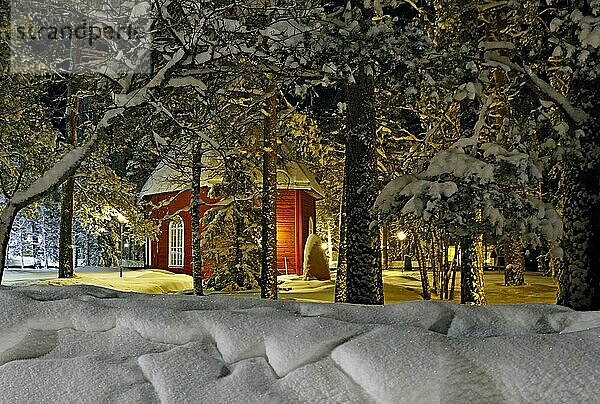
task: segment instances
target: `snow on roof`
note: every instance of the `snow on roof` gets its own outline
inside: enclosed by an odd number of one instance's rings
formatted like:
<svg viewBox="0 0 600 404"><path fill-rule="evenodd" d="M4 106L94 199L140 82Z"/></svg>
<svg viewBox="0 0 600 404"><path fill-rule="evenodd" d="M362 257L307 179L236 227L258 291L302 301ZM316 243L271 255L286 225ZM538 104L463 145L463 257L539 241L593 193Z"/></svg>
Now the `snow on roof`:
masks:
<svg viewBox="0 0 600 404"><path fill-rule="evenodd" d="M145 183L140 192L140 197L144 197L152 195L170 192L174 192L186 190L191 188L191 176L188 170L181 170L163 161L159 163L156 168ZM203 172L201 184L204 186L209 186L207 175L208 173Z"/></svg>
<svg viewBox="0 0 600 404"><path fill-rule="evenodd" d="M423 301L380 307L354 305L283 302L228 296L145 295L124 293L90 286L55 287L38 285L29 287L0 288L0 299L7 308L0 319L0 389L4 403L58 402L141 402L145 403L226 402L368 403L373 402L483 402L487 403L556 402L574 403L597 402L600 395L598 347L600 312L578 312L554 305L525 305L474 307ZM57 384L57 374L64 383Z"/></svg>
<svg viewBox="0 0 600 404"><path fill-rule="evenodd" d="M191 188L191 174L189 169L181 169L181 168L163 161L157 167L145 183L140 192L140 198L163 193L183 191ZM305 190L311 192L317 199L321 199L325 194L323 189L312 174L305 165L292 161L286 163L284 168L279 168L277 176L278 189L284 189ZM214 169L202 170L202 186L206 186L210 187L222 181L222 177ZM215 158L211 160L207 159L202 159L205 165L211 167L217 167L218 163ZM256 181L258 184L262 181L259 173L255 173Z"/></svg>
<svg viewBox="0 0 600 404"><path fill-rule="evenodd" d="M282 170L280 167L278 170L277 177L278 189L293 189L304 190L313 192L318 199L321 199L325 194L324 190L307 167L303 164L293 161L289 161Z"/></svg>

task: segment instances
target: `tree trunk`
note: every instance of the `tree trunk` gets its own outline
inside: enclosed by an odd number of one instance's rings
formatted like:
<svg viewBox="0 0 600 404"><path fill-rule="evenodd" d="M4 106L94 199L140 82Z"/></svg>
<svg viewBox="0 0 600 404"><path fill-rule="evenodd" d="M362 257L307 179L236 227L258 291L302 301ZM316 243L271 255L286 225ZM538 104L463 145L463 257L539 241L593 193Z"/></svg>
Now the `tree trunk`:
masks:
<svg viewBox="0 0 600 404"><path fill-rule="evenodd" d="M276 214L277 176L277 100L275 95L271 95L266 102L265 109L266 113L263 132L263 169L262 175L263 179L262 190L261 218L262 230L262 237L261 244L262 248L261 271L261 298L277 300L277 237Z"/></svg>
<svg viewBox="0 0 600 404"><path fill-rule="evenodd" d="M428 233L430 234L429 247L430 245L430 260L432 268L433 288L433 293L438 294L439 285L440 277L440 272L438 268L438 256L437 251L438 253L439 248L437 244L434 232L430 230Z"/></svg>
<svg viewBox="0 0 600 404"><path fill-rule="evenodd" d="M583 135L579 138L580 148L572 151L566 156L564 183L566 188L564 203L563 218L565 235L563 239L564 258L559 273L559 290L557 303L578 310L600 310L600 160L597 155L600 148L600 112L598 106L600 102L600 77L596 75L596 79L591 79L583 73L576 73L571 85L572 103L576 106L583 106L589 118L580 125ZM571 128L576 125L571 122Z"/></svg>
<svg viewBox="0 0 600 404"><path fill-rule="evenodd" d="M419 269L421 281L422 291L422 296L424 300L431 300L431 296L429 288L429 283L427 270L426 265L426 260L423 252L421 240L419 239L417 234L413 231L413 238L415 245L415 251L417 255L417 259L419 264Z"/></svg>
<svg viewBox="0 0 600 404"><path fill-rule="evenodd" d="M41 244L42 248L42 254L44 262L43 268L47 270L48 268L48 254L47 239L46 216L46 211L43 204L41 206L41 222L42 240Z"/></svg>
<svg viewBox="0 0 600 404"><path fill-rule="evenodd" d="M59 278L69 278L73 276L73 236L72 232L73 218L73 202L75 182L74 178L70 177L63 186L62 194L60 231L59 242Z"/></svg>
<svg viewBox="0 0 600 404"><path fill-rule="evenodd" d="M448 300L449 298L450 269L451 270L450 264L448 261L448 243L444 242L442 248L441 256L440 265L442 269L443 276L441 284L442 290L441 296L442 295L444 299Z"/></svg>
<svg viewBox="0 0 600 404"><path fill-rule="evenodd" d="M504 245L505 269L505 286L521 286L525 284L524 277L524 258L522 252L520 238L519 234L510 234Z"/></svg>
<svg viewBox="0 0 600 404"><path fill-rule="evenodd" d="M74 200L75 178L71 175L66 181L63 187L61 207L61 215L59 245L59 278L68 278L73 277L74 270L73 265L73 226L74 208L73 204ZM67 115L68 124L66 126L66 143L76 147L77 144L77 118L78 102L76 96L71 95L71 88L72 84L69 84L69 91L67 97L68 106Z"/></svg>
<svg viewBox="0 0 600 404"><path fill-rule="evenodd" d="M4 269L6 264L7 254L10 237L11 229L17 214L18 210L15 206L9 203L4 208L0 216L0 281L1 281Z"/></svg>
<svg viewBox="0 0 600 404"><path fill-rule="evenodd" d="M327 247L328 263L328 267L331 268L331 262L333 258L333 250L332 241L331 228L331 224L332 223L328 222L327 229Z"/></svg>
<svg viewBox="0 0 600 404"><path fill-rule="evenodd" d="M24 236L23 231L24 233L23 224L23 218L21 221L19 233L19 238L20 264L20 269L23 270L24 268Z"/></svg>
<svg viewBox="0 0 600 404"><path fill-rule="evenodd" d="M89 233L86 233L86 254L85 258L86 266L88 266L88 268L91 264L90 245L90 237Z"/></svg>
<svg viewBox="0 0 600 404"><path fill-rule="evenodd" d="M376 219L371 209L377 195L376 178L376 157L374 144L376 135L373 76L366 73L367 65L363 63L354 74L354 82L347 85L347 118L346 159L344 180L347 188L346 198L347 214L346 237L347 251L347 303L383 305L384 301L379 234L378 226L371 227L371 223Z"/></svg>
<svg viewBox="0 0 600 404"><path fill-rule="evenodd" d="M235 220L235 250L233 270L234 270L234 280L238 287L242 288L246 287L245 276L243 264L243 253L241 244L242 230L243 232L242 226L243 224L241 218L237 217Z"/></svg>
<svg viewBox="0 0 600 404"><path fill-rule="evenodd" d="M36 224L36 223L35 219L31 222L32 230L32 252L34 263L34 269L38 269L37 270L41 269L41 259L39 256L40 251L39 250L39 237L38 232L39 230Z"/></svg>
<svg viewBox="0 0 600 404"><path fill-rule="evenodd" d="M476 252L476 244L473 236L463 236L460 241L461 261L461 304L483 305L486 303L481 280L477 263Z"/></svg>
<svg viewBox="0 0 600 404"><path fill-rule="evenodd" d="M483 275L480 276L477 264L477 243L476 241L478 237L472 227L478 222L477 214L471 204L466 194L466 199L464 208L467 227L463 230L469 234L460 237L461 263L461 304L471 304L480 305L485 304L485 298L483 292ZM475 134L475 126L478 120L478 112L477 101L467 98L460 102L460 138L472 138ZM474 13L476 19L476 9L472 9Z"/></svg>
<svg viewBox="0 0 600 404"><path fill-rule="evenodd" d="M389 269L389 265L388 242L388 237L389 233L387 225L383 224L381 228L381 250L382 268L383 270L387 270Z"/></svg>
<svg viewBox="0 0 600 404"><path fill-rule="evenodd" d="M346 205L346 184L344 184L342 188L342 196L340 205L339 224L339 237L338 250L337 265L335 289L335 302L342 303L347 302L346 283L347 276L346 268L347 270L346 259L346 216L347 212Z"/></svg>
<svg viewBox="0 0 600 404"><path fill-rule="evenodd" d="M458 267L457 262L458 253L459 249L459 244L455 244L454 249L455 253L454 258L451 264L452 270L452 275L450 291L449 298L450 301L454 300L456 281L456 275Z"/></svg>
<svg viewBox="0 0 600 404"><path fill-rule="evenodd" d="M201 244L201 207L203 202L200 195L201 191L202 161L202 141L198 138L192 139L192 188L190 206L191 225L192 235L192 267L193 289L195 295L203 295L203 276Z"/></svg>

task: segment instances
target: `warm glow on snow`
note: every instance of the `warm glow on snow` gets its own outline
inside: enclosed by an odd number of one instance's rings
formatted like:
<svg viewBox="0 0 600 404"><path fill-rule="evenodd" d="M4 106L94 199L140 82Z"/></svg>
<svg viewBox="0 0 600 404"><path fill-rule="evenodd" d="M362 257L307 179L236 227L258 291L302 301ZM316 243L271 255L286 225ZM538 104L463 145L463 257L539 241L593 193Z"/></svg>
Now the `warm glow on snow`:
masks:
<svg viewBox="0 0 600 404"><path fill-rule="evenodd" d="M44 284L57 286L78 285L92 285L121 291L151 294L157 294L174 293L192 290L192 279L189 275L175 274L167 271L159 270L143 270L129 271L125 270L121 279L119 273L114 271L108 272L82 273L76 270L74 278L48 280L40 283Z"/></svg>

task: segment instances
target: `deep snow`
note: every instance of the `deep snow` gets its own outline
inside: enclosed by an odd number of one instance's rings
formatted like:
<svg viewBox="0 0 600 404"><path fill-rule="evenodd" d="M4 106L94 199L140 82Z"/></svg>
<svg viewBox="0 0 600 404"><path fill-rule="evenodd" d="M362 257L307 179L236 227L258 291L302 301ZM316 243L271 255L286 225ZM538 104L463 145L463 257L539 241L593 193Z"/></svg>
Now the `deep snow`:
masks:
<svg viewBox="0 0 600 404"><path fill-rule="evenodd" d="M156 294L169 293L191 293L193 288L192 278L188 275L176 274L165 270L124 269L122 278L119 278L119 268L87 267L78 267L75 271L75 278L57 279L57 270L5 270L2 284L8 286L26 286L40 284L59 286L79 285L84 284L114 289L119 291ZM556 302L557 283L554 278L546 277L539 273L525 272L526 285L517 287L504 287L504 274L500 271L487 271L484 273L486 298L489 304L546 303L552 304ZM306 302L334 302L335 273L331 281L304 281L303 276L291 275L278 276L279 300ZM418 271L409 271L389 270L383 272L385 305L409 301L422 300L420 275ZM460 273L457 274L454 302L460 302ZM251 291L235 292L236 295L260 297L260 290L256 289Z"/></svg>
<svg viewBox="0 0 600 404"><path fill-rule="evenodd" d="M58 278L58 270L54 269L46 270L6 270L2 282L6 286L24 286L40 284L59 286L84 285L92 285L127 292L157 294L174 293L192 291L193 287L193 282L190 276L162 270L137 270L124 269L120 278L119 273L119 268L112 267L76 267L73 278Z"/></svg>
<svg viewBox="0 0 600 404"><path fill-rule="evenodd" d="M594 402L600 395L600 312L581 313L549 305L493 306L478 308L435 302L418 302L382 307L262 301L240 297L130 294L89 286L54 287L34 286L19 288L0 287L0 347L0 403L47 402L162 402L166 403L199 402L411 402Z"/></svg>

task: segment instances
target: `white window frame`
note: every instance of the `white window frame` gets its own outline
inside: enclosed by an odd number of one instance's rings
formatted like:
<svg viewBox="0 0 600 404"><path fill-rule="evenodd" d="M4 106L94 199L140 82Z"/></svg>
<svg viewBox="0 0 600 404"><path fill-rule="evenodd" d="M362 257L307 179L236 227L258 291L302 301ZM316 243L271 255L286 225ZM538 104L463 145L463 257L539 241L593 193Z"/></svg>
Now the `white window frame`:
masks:
<svg viewBox="0 0 600 404"><path fill-rule="evenodd" d="M169 237L168 244L169 248L168 259L168 266L174 268L184 268L184 249L185 245L184 240L184 222L179 216L177 218L169 222L169 232L168 230Z"/></svg>

